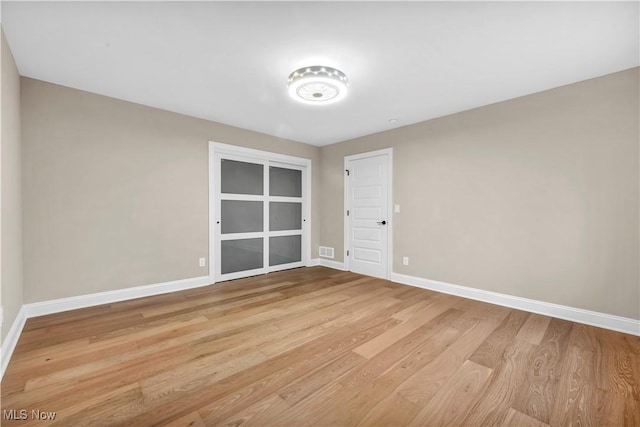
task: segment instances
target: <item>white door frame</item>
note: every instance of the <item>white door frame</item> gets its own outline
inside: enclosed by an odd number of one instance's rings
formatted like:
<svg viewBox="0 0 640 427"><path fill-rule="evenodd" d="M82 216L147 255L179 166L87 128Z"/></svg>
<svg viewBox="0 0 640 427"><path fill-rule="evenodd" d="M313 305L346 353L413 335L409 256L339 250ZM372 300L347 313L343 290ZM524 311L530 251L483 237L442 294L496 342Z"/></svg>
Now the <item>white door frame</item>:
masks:
<svg viewBox="0 0 640 427"><path fill-rule="evenodd" d="M345 171L344 180L344 210L343 214L344 222L344 249L343 253L344 265L345 270L350 271L350 256L346 256L350 246L350 225L351 217L347 215L347 211L353 211L349 203L350 185L350 181L346 172L349 168L349 161L384 155L387 156L388 177L387 180L387 228L388 232L387 239L387 265L385 279L389 279L393 270L393 227L394 223L393 216L393 188L392 184L393 180L393 148L388 148L352 155L344 157L344 167Z"/></svg>
<svg viewBox="0 0 640 427"><path fill-rule="evenodd" d="M210 140L208 147L209 153L208 178L209 211L208 215L209 223L209 282L214 284L216 279L215 262L217 225L217 200L215 196L216 192L216 154L236 155L246 157L252 157L260 161L278 162L300 166L306 168L306 180L303 174L303 187L305 194L303 201L303 218L307 220L302 222L302 263L307 266L311 265L311 203L312 199L311 190L312 165L310 159L297 157L216 142Z"/></svg>

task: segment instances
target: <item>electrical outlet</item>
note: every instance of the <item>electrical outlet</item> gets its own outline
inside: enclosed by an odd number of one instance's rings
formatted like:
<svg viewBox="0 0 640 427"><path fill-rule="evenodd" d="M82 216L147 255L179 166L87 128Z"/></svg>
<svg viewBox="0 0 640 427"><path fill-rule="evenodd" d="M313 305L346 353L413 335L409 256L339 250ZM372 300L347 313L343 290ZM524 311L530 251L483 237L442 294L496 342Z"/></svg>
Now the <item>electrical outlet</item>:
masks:
<svg viewBox="0 0 640 427"><path fill-rule="evenodd" d="M205 267L206 265L206 258L202 257L203 258L199 258L199 266L201 267Z"/></svg>
<svg viewBox="0 0 640 427"><path fill-rule="evenodd" d="M394 212L396 213L400 213L400 206L399 204L395 204L394 207Z"/></svg>
<svg viewBox="0 0 640 427"><path fill-rule="evenodd" d="M405 256L405 258L404 256L402 260L403 264L404 265L409 265L409 258Z"/></svg>

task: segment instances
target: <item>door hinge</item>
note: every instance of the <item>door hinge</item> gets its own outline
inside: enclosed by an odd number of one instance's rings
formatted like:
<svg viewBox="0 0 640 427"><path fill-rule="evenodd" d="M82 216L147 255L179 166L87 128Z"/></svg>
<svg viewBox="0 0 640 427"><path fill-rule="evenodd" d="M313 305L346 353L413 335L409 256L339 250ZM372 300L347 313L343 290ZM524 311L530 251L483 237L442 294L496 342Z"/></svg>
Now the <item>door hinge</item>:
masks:
<svg viewBox="0 0 640 427"><path fill-rule="evenodd" d="M349 256L349 250L347 250L347 256Z"/></svg>
<svg viewBox="0 0 640 427"><path fill-rule="evenodd" d="M345 170L345 171L347 174L347 176L350 176L350 171L349 170Z"/></svg>
<svg viewBox="0 0 640 427"><path fill-rule="evenodd" d="M349 216L349 210L347 210L346 213L347 216Z"/></svg>

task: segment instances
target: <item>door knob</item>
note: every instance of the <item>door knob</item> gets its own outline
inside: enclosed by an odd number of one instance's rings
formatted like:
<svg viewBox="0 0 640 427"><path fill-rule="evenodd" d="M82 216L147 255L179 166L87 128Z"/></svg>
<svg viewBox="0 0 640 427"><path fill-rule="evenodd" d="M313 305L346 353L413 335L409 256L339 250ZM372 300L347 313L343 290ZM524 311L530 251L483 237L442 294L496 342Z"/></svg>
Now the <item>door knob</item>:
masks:
<svg viewBox="0 0 640 427"><path fill-rule="evenodd" d="M376 222L380 225L385 225L386 223L386 221L384 220L382 221L381 221Z"/></svg>

